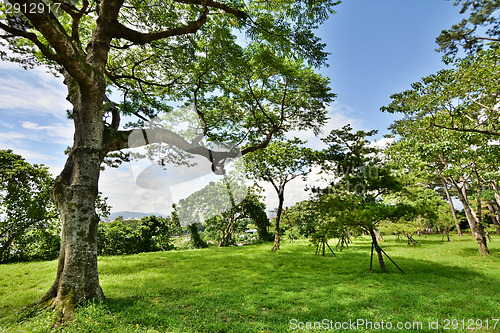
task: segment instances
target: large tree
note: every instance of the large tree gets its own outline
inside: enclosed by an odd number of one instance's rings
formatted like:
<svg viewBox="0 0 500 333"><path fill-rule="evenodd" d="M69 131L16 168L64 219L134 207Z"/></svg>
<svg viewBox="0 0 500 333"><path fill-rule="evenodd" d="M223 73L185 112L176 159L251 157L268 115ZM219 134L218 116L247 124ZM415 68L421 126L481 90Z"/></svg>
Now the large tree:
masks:
<svg viewBox="0 0 500 333"><path fill-rule="evenodd" d="M317 85L302 86L300 97L308 96L320 105L310 113L304 108L291 114L275 109L266 109L266 96L248 96L253 102L242 100L229 84L218 80L227 68L229 76L239 64L232 64L240 49L257 45L266 49L266 56L257 59L271 69L278 59L293 57L313 65L325 64L324 46L312 32L326 18L335 4L333 0L309 1L276 0L272 1L246 1L182 0L145 2L132 0L68 1L13 0L3 5L0 20L1 38L11 51L2 54L3 59L16 61L25 65L44 64L63 76L72 108L70 113L75 129L73 145L61 174L55 180L53 197L62 219L62 242L56 278L53 285L37 303L57 308L63 319L73 318L76 303L84 300L105 298L99 282L97 266L97 227L99 219L94 210L101 164L108 154L138 145L162 141L181 150L207 157L212 162L213 170L219 169L224 158L238 156L237 152L218 153L206 148L200 140L189 141L170 130L163 128L152 129L144 140L128 140L133 130L120 130L120 113L137 116L144 122L169 109L164 103L168 100L192 103L204 126L203 133L207 136L234 129L248 145L243 154L265 147L274 134L298 126L304 117L306 126L320 126L314 119L325 99L316 95ZM219 93L237 106L223 111L215 102L203 104L204 108L197 109L198 100L203 95L206 101ZM110 88L120 91L124 98L122 104L111 102L106 95ZM237 44L238 31L248 37L244 47ZM269 76L275 78L284 72L269 70ZM266 79L253 82L253 87L265 85Z"/></svg>
<svg viewBox="0 0 500 333"><path fill-rule="evenodd" d="M495 164L490 164L493 156L498 156L498 146L488 146L488 137L477 133L451 131L430 126L433 121L432 117L409 111L402 120L396 121L392 128L394 133L401 138L391 147L390 154L394 159L398 159L401 166L412 170L425 172L433 174L443 181L445 185L450 184L463 206L472 233L478 244L479 251L485 255L489 252L483 223L481 217L481 209L474 209L469 199L470 193L469 189L474 188L480 191L486 183L497 183L489 177L488 182L484 178L489 174L488 170L495 168ZM412 110L409 106L413 103L424 103L416 94L411 97L407 97L403 103ZM403 100L398 98L388 108L394 111L404 109L398 109ZM426 108L432 108L436 105L427 103Z"/></svg>
<svg viewBox="0 0 500 333"><path fill-rule="evenodd" d="M440 71L434 74L429 75L412 84L411 89L391 95L392 103L381 110L391 112L400 112L412 117L428 117L429 126L464 132L479 133L487 136L500 137L500 132L498 121L499 116L498 87L500 76L500 46L496 45L487 50L480 51L476 54L467 57L458 62L455 68Z"/></svg>

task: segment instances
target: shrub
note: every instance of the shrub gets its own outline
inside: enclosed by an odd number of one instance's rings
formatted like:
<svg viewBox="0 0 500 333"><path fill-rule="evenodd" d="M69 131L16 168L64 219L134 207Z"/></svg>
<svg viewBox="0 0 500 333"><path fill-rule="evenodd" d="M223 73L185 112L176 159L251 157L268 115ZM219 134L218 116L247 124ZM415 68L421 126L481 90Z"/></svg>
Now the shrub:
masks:
<svg viewBox="0 0 500 333"><path fill-rule="evenodd" d="M153 216L149 216L141 219L138 223L130 224L125 224L120 219L109 223L100 223L98 231L98 254L103 255L109 255L130 254L142 252L149 252L170 250L174 248L170 240L170 235L177 228L171 218L164 218Z"/></svg>

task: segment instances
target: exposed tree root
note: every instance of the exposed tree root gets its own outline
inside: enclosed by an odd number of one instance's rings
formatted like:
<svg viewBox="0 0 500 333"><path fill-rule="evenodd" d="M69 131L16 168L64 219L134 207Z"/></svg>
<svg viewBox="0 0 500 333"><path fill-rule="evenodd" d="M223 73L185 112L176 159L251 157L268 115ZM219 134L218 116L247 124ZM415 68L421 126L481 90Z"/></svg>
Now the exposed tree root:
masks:
<svg viewBox="0 0 500 333"><path fill-rule="evenodd" d="M54 323L54 327L58 327L74 320L76 315L76 310L79 303L76 298L73 292L64 292L58 288L57 284L54 284L44 296L20 309L17 314L19 315L21 319L30 318L35 316L44 310L55 311L57 314L57 318ZM99 297L91 299L93 300L104 300L104 295L100 293Z"/></svg>

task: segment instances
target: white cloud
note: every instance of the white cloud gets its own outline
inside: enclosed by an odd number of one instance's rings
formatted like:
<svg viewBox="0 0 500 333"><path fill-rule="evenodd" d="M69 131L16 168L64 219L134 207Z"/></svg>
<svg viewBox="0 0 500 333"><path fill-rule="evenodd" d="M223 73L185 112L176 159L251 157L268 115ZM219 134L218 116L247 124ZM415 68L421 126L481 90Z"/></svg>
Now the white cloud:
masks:
<svg viewBox="0 0 500 333"><path fill-rule="evenodd" d="M109 198L108 202L112 207L112 212L125 211L132 211L148 213L160 213L168 215L171 210L172 203L176 202L199 188L179 188L179 186L172 187L166 186L153 189L149 188L147 189L142 187L137 184L136 176L128 164L116 169L107 169L101 173L99 187L104 196Z"/></svg>
<svg viewBox="0 0 500 333"><path fill-rule="evenodd" d="M99 189L108 200L113 212L122 211L133 211L149 213L161 213L167 215L171 212L172 203L176 203L181 199L185 198L192 193L201 189L211 181L218 181L222 177L211 174L196 178L182 178L189 181L180 181L176 178L180 175L176 172L172 175L158 167L155 167L151 170L147 169L155 165L147 160L136 162L123 164L120 168L109 168L102 172L100 178ZM154 186L143 186L151 183L145 184L141 175L143 171L146 172L152 172L150 181L155 181ZM186 167L188 174L190 169Z"/></svg>
<svg viewBox="0 0 500 333"><path fill-rule="evenodd" d="M15 127L14 124L9 123L1 121L0 122L0 126L7 128L12 129Z"/></svg>
<svg viewBox="0 0 500 333"><path fill-rule="evenodd" d="M16 147L10 147L14 154L20 155L27 161L32 164L42 164L49 168L49 172L51 173L53 177L59 175L62 170L65 160L64 156L55 156L46 154L32 150ZM0 148L4 149L3 147L0 143Z"/></svg>
<svg viewBox="0 0 500 333"><path fill-rule="evenodd" d="M307 141L311 144L323 146L319 138L327 135L334 129L339 129L348 124L350 124L354 129L358 129L362 127L362 120L349 116L355 112L350 106L336 102L334 102L328 109L329 118L326 123L322 129L322 133L318 137L314 135L313 131L309 130L303 131L291 131L287 133L287 137L296 137L302 140Z"/></svg>
<svg viewBox="0 0 500 333"><path fill-rule="evenodd" d="M10 132L6 132L0 133L0 147L9 147L13 145L17 145L22 143L22 140L29 138L26 134L14 131L8 131Z"/></svg>
<svg viewBox="0 0 500 333"><path fill-rule="evenodd" d="M63 85L60 78L56 78L47 73L42 68L35 68L24 73L19 71L6 71L0 78L0 102L0 110L7 110L13 113L31 113L35 112L39 115L50 115L62 119L66 118L66 110L71 108L71 104L66 101L66 90ZM3 64L2 69L7 67L10 70L10 66Z"/></svg>
<svg viewBox="0 0 500 333"><path fill-rule="evenodd" d="M284 208L293 206L296 203L311 198L311 191L305 189L307 188L316 187L324 187L328 184L322 177L319 167L313 167L312 172L307 175L306 180L303 180L301 176L291 181L285 186L284 203ZM257 182L264 189L265 201L268 210L270 210L278 207L278 196L273 186L267 182Z"/></svg>
<svg viewBox="0 0 500 333"><path fill-rule="evenodd" d="M52 161L56 159L54 156L49 155L33 151L20 148L13 148L13 153L20 155L24 158L28 160L34 160L41 161L36 163L42 163L42 161Z"/></svg>
<svg viewBox="0 0 500 333"><path fill-rule="evenodd" d="M22 68L19 65L19 64L6 61L1 61L0 64L0 69L3 70L18 70ZM7 50L3 47L0 47L0 50L4 51Z"/></svg>
<svg viewBox="0 0 500 333"><path fill-rule="evenodd" d="M382 139L375 141L371 142L370 145L372 147L378 147L382 149L383 149L387 148L390 144L394 142L394 138L382 138Z"/></svg>
<svg viewBox="0 0 500 333"><path fill-rule="evenodd" d="M54 176L60 173L64 164L66 158L63 154L63 150L60 144L71 145L71 140L72 130L68 128L67 124L60 123L52 126L40 126L31 122L21 122L21 126L13 126L17 130L0 133L0 149L11 149L16 154L20 155L30 163L35 164L43 164L49 167L50 171Z"/></svg>
<svg viewBox="0 0 500 333"><path fill-rule="evenodd" d="M21 122L21 126L25 129L32 131L39 131L45 140L43 141L49 141L52 143L62 144L67 145L71 145L73 137L74 131L72 124L70 122L62 123L58 123L54 125L45 126L39 125L35 123L27 121ZM38 136L40 139L40 134Z"/></svg>

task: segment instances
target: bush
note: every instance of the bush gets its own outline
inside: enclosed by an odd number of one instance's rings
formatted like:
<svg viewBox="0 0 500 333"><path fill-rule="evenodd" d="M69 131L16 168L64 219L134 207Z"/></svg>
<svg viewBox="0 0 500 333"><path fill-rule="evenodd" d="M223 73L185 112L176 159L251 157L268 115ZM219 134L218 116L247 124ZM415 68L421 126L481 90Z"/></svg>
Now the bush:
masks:
<svg viewBox="0 0 500 333"><path fill-rule="evenodd" d="M60 232L59 224L51 227L44 230L39 228L35 229L30 229L22 235L9 247L9 251L4 254L2 262L15 262L26 261L49 260L57 258L59 253L61 241L59 236Z"/></svg>
<svg viewBox="0 0 500 333"><path fill-rule="evenodd" d="M143 218L136 224L132 224L134 227L119 220L108 223L100 223L98 231L98 254L103 255L111 255L130 254L142 252L150 252L170 250L174 248L170 240L170 234L177 229L171 218L164 218L153 216Z"/></svg>

